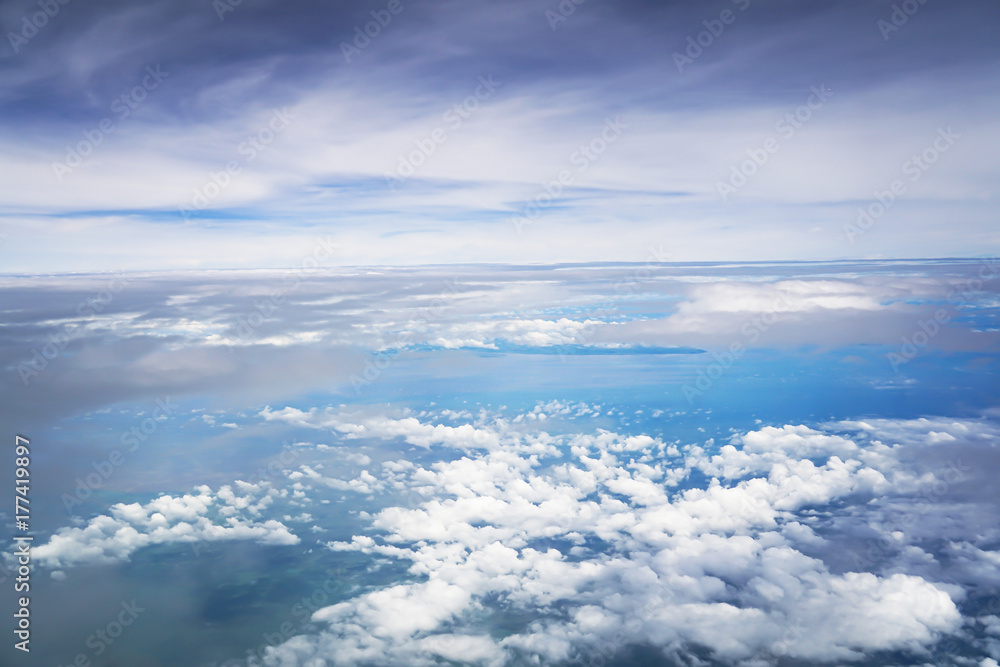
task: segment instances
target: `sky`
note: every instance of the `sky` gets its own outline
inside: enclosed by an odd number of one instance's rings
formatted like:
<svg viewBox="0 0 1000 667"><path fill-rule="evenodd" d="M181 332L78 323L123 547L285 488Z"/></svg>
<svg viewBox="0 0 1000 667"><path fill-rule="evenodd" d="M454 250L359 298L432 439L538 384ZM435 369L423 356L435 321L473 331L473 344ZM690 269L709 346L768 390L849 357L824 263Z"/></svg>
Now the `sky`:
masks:
<svg viewBox="0 0 1000 667"><path fill-rule="evenodd" d="M0 46L0 272L24 274L126 270L291 267L308 255L318 239L333 239L331 266L604 261L644 261L650 247L662 247L678 262L987 256L996 250L997 59L996 30L1000 9L992 2L764 2L432 2L295 3L178 1L148 3L56 3L44 15L37 2L4 2L0 14L6 38Z"/></svg>
<svg viewBox="0 0 1000 667"><path fill-rule="evenodd" d="M26 660L10 641L0 644L2 664L254 667L475 664L484 667L525 664L758 667L791 664L998 666L1000 658L1000 493L994 479L1000 456L1000 266L995 212L1000 4L974 0L450 1L276 2L269 0L7 0L0 12L0 422L30 445L29 457L0 456L0 479L30 467L30 514L0 508L2 532L33 537L30 604L13 597L14 555L0 553L0 616L30 606L35 650Z"/></svg>

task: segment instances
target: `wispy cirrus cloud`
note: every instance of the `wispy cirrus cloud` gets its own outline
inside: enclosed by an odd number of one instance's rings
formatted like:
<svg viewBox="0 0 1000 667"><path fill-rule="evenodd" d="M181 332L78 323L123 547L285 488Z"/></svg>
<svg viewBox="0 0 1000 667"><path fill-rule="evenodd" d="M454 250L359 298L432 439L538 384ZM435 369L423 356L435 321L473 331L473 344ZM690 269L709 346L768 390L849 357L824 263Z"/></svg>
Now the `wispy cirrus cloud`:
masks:
<svg viewBox="0 0 1000 667"><path fill-rule="evenodd" d="M995 242L988 204L995 195L990 169L998 135L989 75L998 56L988 36L993 10L969 2L943 9L927 6L886 43L875 24L888 7L820 3L803 9L752 5L692 66L678 73L670 56L712 16L688 5L596 4L582 7L554 32L539 5L474 3L410 4L349 63L340 50L382 5L335 7L310 2L289 10L274 3L242 4L220 21L209 5L185 2L144 5L66 6L25 48L0 60L0 86L6 90L5 121L0 128L0 195L7 205L4 229L10 235L7 271L102 269L108 264L168 268L278 265L289 256L285 239L315 229L343 236L346 263L404 264L475 261L624 259L655 234L675 238L675 256L690 260L970 255ZM872 231L850 245L841 226L931 140L939 127L952 127L961 137ZM827 86L834 94L814 119L788 139L731 202L720 202L714 185L810 96L810 87ZM628 127L521 235L510 222L602 129L608 117L620 116ZM440 128L453 129L407 180L392 190L385 180L421 140ZM242 169L209 205L185 222L178 210L235 159ZM239 146L262 131L276 108L295 115L288 127L249 162ZM54 170L107 117L115 127L61 182ZM111 107L142 83L146 67L159 67L169 75L123 118ZM483 76L502 84L454 129L446 114L474 94ZM0 19L10 28L35 5L11 2ZM962 225L962 235L940 224L943 216ZM200 249L221 245L244 250L221 254Z"/></svg>

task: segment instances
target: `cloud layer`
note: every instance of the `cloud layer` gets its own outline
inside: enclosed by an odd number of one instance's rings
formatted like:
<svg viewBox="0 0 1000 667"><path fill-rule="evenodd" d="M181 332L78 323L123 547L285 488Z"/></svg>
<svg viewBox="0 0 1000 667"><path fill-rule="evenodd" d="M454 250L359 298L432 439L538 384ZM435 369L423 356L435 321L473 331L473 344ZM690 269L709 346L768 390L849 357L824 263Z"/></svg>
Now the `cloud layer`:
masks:
<svg viewBox="0 0 1000 667"><path fill-rule="evenodd" d="M997 528L989 523L997 500L970 493L987 461L996 461L1000 430L993 421L930 419L765 427L738 435L724 445L678 445L647 436L608 432L555 435L483 414L472 422L466 437L456 437L457 429L410 418L364 417L331 411L285 409L261 416L377 441L404 441L444 451L457 448L463 455L422 466L403 461L383 466L381 483L413 497L411 505L386 507L372 516L372 532L327 545L335 551L355 551L407 561L417 581L382 588L318 611L312 619L326 627L316 635L302 635L268 651L267 665L297 665L320 659L330 664L439 664L450 659L479 665L612 661L641 645L678 664L701 664L694 655L724 664L764 665L784 657L818 663L852 662L870 656L935 656L934 664L973 664L940 654L936 646L946 637L963 641L986 658L995 648L976 626L977 598L997 588ZM548 406L555 417L574 414L572 406ZM950 520L955 515L979 518L964 526Z"/></svg>

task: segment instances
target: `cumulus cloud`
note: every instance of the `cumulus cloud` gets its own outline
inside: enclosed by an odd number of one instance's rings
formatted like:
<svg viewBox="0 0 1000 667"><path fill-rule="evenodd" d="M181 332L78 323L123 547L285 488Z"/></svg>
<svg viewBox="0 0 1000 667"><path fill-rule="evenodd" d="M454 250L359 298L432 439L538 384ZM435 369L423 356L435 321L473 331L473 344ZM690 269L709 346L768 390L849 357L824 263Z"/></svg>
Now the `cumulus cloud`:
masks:
<svg viewBox="0 0 1000 667"><path fill-rule="evenodd" d="M265 484L252 484L237 481L233 486L224 485L215 493L205 485L195 489L196 493L179 496L163 495L147 503L116 504L110 507L109 514L95 517L83 527L68 527L60 529L45 543L33 548L33 557L43 566L63 569L77 565L95 563L101 564L125 561L138 549L157 544L244 539L252 539L262 544L283 545L297 544L300 539L277 520L257 521L250 517L258 517L278 493Z"/></svg>
<svg viewBox="0 0 1000 667"><path fill-rule="evenodd" d="M975 420L877 422L878 432L901 435L889 444L874 436L877 424L845 422L823 426L785 425L738 434L722 447L688 445L678 448L651 437L600 431L550 436L553 449L531 454L522 448L528 435L514 419L490 426L498 438L493 448L468 448L465 440L438 438L440 445L458 447L463 456L422 466L403 460L383 467L385 483L403 485L423 499L412 506L388 506L374 514L370 532L327 544L333 551L355 551L409 562L414 581L368 592L314 614L324 628L268 650L266 665L292 665L320 659L336 665L385 664L432 665L448 659L483 665L584 661L595 653L609 660L632 646L650 646L669 660L687 663L697 654L728 664L771 665L780 660L845 663L882 650L920 656L944 637L963 633L963 607L975 586L968 577L975 563L980 569L979 585L998 562L989 537L970 530L951 545L954 567L931 542L892 525L879 529L889 502L902 502L942 478L918 464L955 442L930 433L948 433L964 445L993 446L964 436L992 433L993 424ZM903 542L931 558L922 560L911 551L860 567L845 567L839 557L838 531L862 521L876 537ZM298 412L287 409L263 415L312 424L341 423L327 411ZM943 494L927 513L932 523L956 508ZM381 438L384 431L351 429L353 436ZM435 433L415 418L414 433Z"/></svg>
<svg viewBox="0 0 1000 667"><path fill-rule="evenodd" d="M307 465L302 465L299 469L290 472L285 476L292 481L304 480L324 485L338 490L353 491L368 495L384 490L385 485L367 470L362 470L357 477L349 480L333 477L326 477ZM303 489L309 488L303 482L299 482Z"/></svg>

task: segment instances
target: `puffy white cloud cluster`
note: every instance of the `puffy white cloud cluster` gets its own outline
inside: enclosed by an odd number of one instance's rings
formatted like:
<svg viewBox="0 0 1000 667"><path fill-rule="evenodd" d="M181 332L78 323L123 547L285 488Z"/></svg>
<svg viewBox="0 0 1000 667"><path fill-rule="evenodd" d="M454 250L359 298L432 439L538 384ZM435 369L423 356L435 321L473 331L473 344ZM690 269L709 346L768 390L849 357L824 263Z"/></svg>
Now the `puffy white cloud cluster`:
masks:
<svg viewBox="0 0 1000 667"><path fill-rule="evenodd" d="M207 486L196 487L195 493L178 496L163 495L144 505L137 503L112 505L108 514L92 518L85 527L70 527L59 529L46 543L34 548L32 553L38 563L51 568L63 568L92 563L112 563L127 560L133 552L145 546L169 543L245 539L252 539L264 544L296 545L300 539L277 520L255 521L278 493L266 483L254 484L238 481L231 485L223 486L215 493Z"/></svg>
<svg viewBox="0 0 1000 667"><path fill-rule="evenodd" d="M545 420L554 416L570 419L589 416L600 416L602 407L598 404L588 404L584 402L573 403L556 400L552 400L545 403L539 403L530 411L518 415L511 421L518 423L524 420Z"/></svg>
<svg viewBox="0 0 1000 667"><path fill-rule="evenodd" d="M422 466L404 460L383 465L386 486L407 486L422 500L409 507L386 507L372 517L373 531L328 547L409 561L417 581L375 590L317 612L313 619L327 626L318 633L298 636L268 651L267 665L443 664L449 660L467 664L606 664L630 646L644 645L681 664L775 664L783 656L796 661L844 663L877 651L902 651L923 656L940 638L965 632L959 608L977 586L999 586L1000 555L989 548L992 535L972 526L949 546L953 557L964 556L968 562L955 570L934 556L912 525L879 527L888 509L942 484L958 490L961 479L946 480L934 457L959 441L989 453L995 446L997 428L976 421L848 422L817 429L799 425L766 428L737 436L723 447L675 446L647 436L606 432L557 436L534 432L530 438L545 445L533 452L525 434L498 420L488 429L496 438L491 447L474 447L414 418L401 433L429 434L427 442L457 445L465 456ZM858 525L898 546L864 568L843 566L837 536ZM356 437L385 437L389 430L345 427L333 411L303 413L287 409L262 416L335 429ZM940 493L925 517L931 523L959 507L982 514L984 507Z"/></svg>
<svg viewBox="0 0 1000 667"><path fill-rule="evenodd" d="M298 469L288 473L286 477L296 483L295 489L304 491L313 488L305 482L312 482L322 484L331 488L347 491L353 491L364 494L370 494L384 490L385 485L367 470L362 470L356 479L344 480L338 478L326 477L309 465L302 465Z"/></svg>

